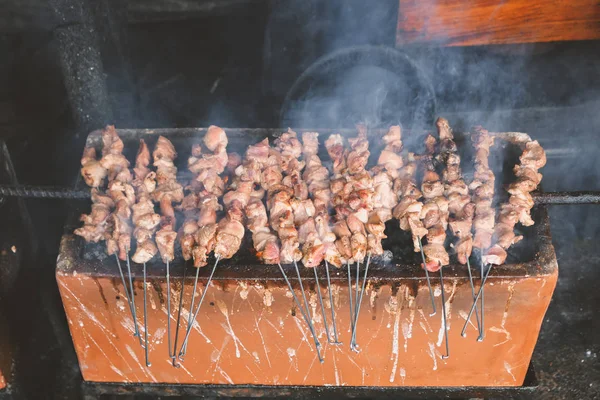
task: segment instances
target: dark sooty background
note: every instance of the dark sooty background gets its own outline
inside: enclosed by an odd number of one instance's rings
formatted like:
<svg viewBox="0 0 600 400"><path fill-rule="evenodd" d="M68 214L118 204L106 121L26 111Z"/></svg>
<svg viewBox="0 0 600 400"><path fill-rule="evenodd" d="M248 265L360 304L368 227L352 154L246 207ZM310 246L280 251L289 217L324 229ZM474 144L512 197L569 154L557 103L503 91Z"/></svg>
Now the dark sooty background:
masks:
<svg viewBox="0 0 600 400"><path fill-rule="evenodd" d="M214 124L232 127L279 127L279 107L296 78L319 57L341 48L367 44L393 46L397 1L345 2L291 2L223 1L219 7L187 15L156 13L138 3L130 18L139 21L126 27L128 51L125 63L110 41L103 41L102 54L115 124L120 128L203 126ZM481 48L413 48L405 49L430 79L437 106L436 115L446 116L458 130L480 123L492 130L518 130L528 132L548 150L549 163L544 169L544 190L600 190L597 145L600 126L600 44L593 41L551 44ZM51 31L55 24L43 1L10 2L0 16L0 134L7 142L21 183L70 186L78 175L79 159L87 132L75 130L58 63L56 40ZM22 264L16 282L5 292L2 313L8 318L16 347L14 367L16 379L12 389L21 398L78 398L81 379L54 278L54 270L59 240L69 210L65 202L50 200L26 200L40 251L30 256L18 223L14 222L15 205L8 202L0 206L2 249L17 243L23 256L2 261ZM560 267L560 278L540 335L533 359L541 384L534 398L553 399L600 398L600 373L600 292L596 287L600 281L599 206L553 206L550 211L553 238ZM369 123L384 125L395 121L394 104L386 103L387 88L406 87L401 81L389 86L390 73L381 73L383 85L367 96ZM348 125L347 115L336 115L336 110L344 109L344 99L315 99L315 104L326 104L331 112L314 127ZM343 85L332 93L349 93ZM419 106L419 98L404 103ZM399 99L395 92L388 99ZM140 18L154 21L139 23Z"/></svg>

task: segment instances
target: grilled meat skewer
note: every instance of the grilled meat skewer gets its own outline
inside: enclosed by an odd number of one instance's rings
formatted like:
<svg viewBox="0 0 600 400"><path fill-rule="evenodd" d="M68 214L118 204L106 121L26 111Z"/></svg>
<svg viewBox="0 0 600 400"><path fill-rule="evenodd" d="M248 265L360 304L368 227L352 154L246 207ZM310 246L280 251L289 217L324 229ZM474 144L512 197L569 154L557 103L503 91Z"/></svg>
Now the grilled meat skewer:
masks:
<svg viewBox="0 0 600 400"><path fill-rule="evenodd" d="M155 190L156 186L155 180L156 174L148 168L150 161L150 154L147 146L142 138L136 159L136 164L134 170L135 178L133 182L137 197L137 201L132 207L132 221L135 226L134 235L137 242L136 251L132 257L133 261L143 265L143 287L144 296L143 301L144 323L144 340L145 358L146 366L150 368L147 315L147 273L146 263L151 260L158 251L153 239L154 233L160 222L160 215L154 212L154 206L151 199L151 194Z"/></svg>
<svg viewBox="0 0 600 400"><path fill-rule="evenodd" d="M161 258L165 264L166 270L167 296L167 329L169 357L176 366L175 355L172 350L171 339L171 296L170 273L170 264L175 258L174 252L175 242L177 238L176 225L176 220L173 207L173 203L180 203L184 197L183 188L181 184L177 182L176 177L177 169L174 163L177 154L171 142L163 136L159 136L153 152L154 165L156 168L156 177L157 185L152 195L154 201L159 203L161 215L160 228L155 235L156 242Z"/></svg>
<svg viewBox="0 0 600 400"><path fill-rule="evenodd" d="M272 191L270 198L272 205L269 209L271 224L277 231L281 242L281 261L287 264L291 261L294 265L299 283L305 308L303 313L312 335L320 362L324 362L320 353L321 345L316 334L309 306L297 263L302 259L302 249L306 253L312 251L312 246L320 243L312 216L315 210L312 201L308 197L308 186L302 179L302 173L305 163L299 159L302 154L302 145L295 132L290 129L276 140L275 144L276 148L271 151L272 158L280 160L282 179L278 192ZM310 266L316 267L324 257L324 252L311 254ZM323 311L326 333L329 338L325 316Z"/></svg>
<svg viewBox="0 0 600 400"><path fill-rule="evenodd" d="M444 183L444 194L447 198L449 202L448 208L450 215L449 224L452 232L458 239L454 246L456 250L458 260L462 265L466 263L470 281L473 300L475 300L475 292L469 258L472 251L473 239L471 231L473 219L475 211L475 204L471 202L468 187L462 177L460 165L461 160L454 139L453 133L447 120L443 118L438 118L436 125L438 130L441 152L439 157L441 162L446 164L442 175ZM481 334L480 320L477 307L475 307L475 315L479 334Z"/></svg>
<svg viewBox="0 0 600 400"><path fill-rule="evenodd" d="M304 160L306 164L303 177L307 185L309 194L314 206L314 221L317 239L314 240L312 246L305 246L303 262L307 267L315 266L317 260L324 259L327 279L327 288L330 302L333 337L329 342L333 344L340 344L338 337L337 328L329 270L329 263L339 268L342 264L341 256L335 244L336 236L331 230L329 216L329 210L332 206L329 172L323 165L318 155L319 144L317 132L305 132L302 136ZM318 276L315 268L315 279L318 283ZM321 306L323 304L320 296ZM324 310L322 306L323 315Z"/></svg>

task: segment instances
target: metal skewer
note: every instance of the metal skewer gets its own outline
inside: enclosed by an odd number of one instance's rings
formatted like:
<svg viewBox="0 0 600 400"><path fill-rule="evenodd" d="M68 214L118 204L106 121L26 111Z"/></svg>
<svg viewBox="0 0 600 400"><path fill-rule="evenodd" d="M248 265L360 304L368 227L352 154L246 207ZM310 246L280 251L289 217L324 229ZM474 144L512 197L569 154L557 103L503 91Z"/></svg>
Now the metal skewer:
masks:
<svg viewBox="0 0 600 400"><path fill-rule="evenodd" d="M192 321L192 315L194 307L195 300L195 296L199 275L200 268L196 266L196 271L191 301L189 308L188 315L188 319L186 329L191 329ZM179 358L182 362L185 355L187 350L187 343L184 343L179 354Z"/></svg>
<svg viewBox="0 0 600 400"><path fill-rule="evenodd" d="M330 338L328 325L325 311L324 306L322 295L320 288L319 280L317 272L317 267L313 267L314 275L315 276L316 290L317 291L320 304L320 306L323 318L324 327L325 329L328 342L331 342Z"/></svg>
<svg viewBox="0 0 600 400"><path fill-rule="evenodd" d="M325 266L327 279L329 299L330 300L331 314L333 329L334 337L334 341L329 343L338 345L342 343L340 342L339 342L336 324L333 298L331 288L330 276L329 271L328 263L329 262L325 261Z"/></svg>
<svg viewBox="0 0 600 400"><path fill-rule="evenodd" d="M122 267L120 263L120 261L117 254L115 252L115 259L116 259L119 270L120 275L125 292L126 297L129 307L132 318L134 322L134 326L136 320L134 316L134 312L131 299L127 285L125 279ZM134 335L135 337L135 333L134 331Z"/></svg>
<svg viewBox="0 0 600 400"><path fill-rule="evenodd" d="M135 296L133 287L131 270L129 256L129 249L126 249L127 256L126 260L128 272L128 278L130 287L131 301L132 312L133 316L134 328L134 336L138 337L140 345L142 345L142 340L139 331L137 323L137 319L135 303Z"/></svg>
<svg viewBox="0 0 600 400"><path fill-rule="evenodd" d="M442 319L445 339L446 355L442 355L442 359L445 359L449 357L449 348L448 335L447 320L446 313L445 294L443 276L443 271L442 273L443 266L440 266L439 272L440 272L441 295L442 307Z"/></svg>
<svg viewBox="0 0 600 400"><path fill-rule="evenodd" d="M280 263L278 263L279 268L286 282L295 302L311 332L315 345L318 357L320 362L323 363L324 361L320 353L320 348L321 346L319 341L314 330L309 322L309 318L305 312L299 300L296 295L288 278Z"/></svg>
<svg viewBox="0 0 600 400"><path fill-rule="evenodd" d="M144 332L145 340L144 338L145 343L144 347L145 351L145 362L147 367L151 366L149 359L148 337L147 314L147 285L146 281L147 276L146 271L146 264L144 261L143 268L143 286L144 300L143 304L144 324Z"/></svg>
<svg viewBox="0 0 600 400"><path fill-rule="evenodd" d="M472 295L473 301L475 301L476 295L475 297L475 292L473 279L471 269L469 258L467 258L467 266L469 277ZM478 312L478 308L476 305L475 309L475 313L477 325L478 333L481 334L481 329L479 317Z"/></svg>
<svg viewBox="0 0 600 400"><path fill-rule="evenodd" d="M314 324L313 324L308 302L306 296L300 275L299 269L296 260L294 260L294 265L302 294L305 307L306 314L305 316L307 321L306 321L313 335L317 349L319 357L321 363L325 362L321 357L319 349L320 349L321 345L319 341L314 328Z"/></svg>
<svg viewBox="0 0 600 400"><path fill-rule="evenodd" d="M357 309L358 303L359 293L359 289L360 275L359 277L360 269L360 262L356 261L356 274L355 293L356 297L355 298L353 314L353 320L354 318L352 334L351 336L353 336L355 326ZM351 347L353 343L351 341Z"/></svg>
<svg viewBox="0 0 600 400"><path fill-rule="evenodd" d="M351 315L352 323L351 338L350 347L352 351L356 351L353 340L355 329L357 309L358 305L359 295L359 289L360 275L359 277L360 269L360 264L357 260L356 265L356 273L355 294L355 298L353 307Z"/></svg>
<svg viewBox="0 0 600 400"><path fill-rule="evenodd" d="M351 349L357 352L359 351L358 347L356 343L356 336L358 319L364 293L366 284L368 271L370 263L371 257L371 253L368 254L368 256L364 276L362 286L360 293L360 297L356 306L356 310L357 309L354 323L354 327L351 340ZM357 285L358 287L358 280Z"/></svg>
<svg viewBox="0 0 600 400"><path fill-rule="evenodd" d="M179 355L180 361L185 354L184 349L187 350L187 346L192 328L195 321L199 312L204 299L209 287L218 264L220 260L220 256L217 256L213 268L205 286L203 292L199 301L195 312L190 323L187 328L186 333Z"/></svg>
<svg viewBox="0 0 600 400"><path fill-rule="evenodd" d="M482 281L480 290L481 292L481 320L479 338L478 336L477 341L483 341L485 334L484 313L485 315L484 302L484 294L485 296L484 289L484 270L483 255L482 253L481 262L481 267L480 272ZM491 265L490 268L491 270Z"/></svg>
<svg viewBox="0 0 600 400"><path fill-rule="evenodd" d="M348 277L348 289L349 297L350 317L350 322L351 334L354 330L353 306L352 295L352 289L351 291L352 283L350 267L350 263L348 261L347 265Z"/></svg>
<svg viewBox="0 0 600 400"><path fill-rule="evenodd" d="M171 320L170 322L171 314L171 297L170 274L170 268L169 261L167 258L166 265L166 271L167 293L167 327L168 345L169 359L170 357L173 361L174 355L172 352L171 341Z"/></svg>
<svg viewBox="0 0 600 400"><path fill-rule="evenodd" d="M422 242L420 237L418 237L419 245L423 263L424 271L425 269L426 278L428 286L431 299L432 309L432 313L430 313L430 317L436 314L436 309L434 296L432 288L428 270L427 270L425 257L424 255Z"/></svg>
<svg viewBox="0 0 600 400"><path fill-rule="evenodd" d="M187 269L184 263L184 269L182 278L181 283L180 294L178 314L177 318L175 334L175 339L173 349L173 355L177 354L177 348L179 331L183 302L185 283ZM180 365L177 361L177 358L173 356L173 366L179 369Z"/></svg>
<svg viewBox="0 0 600 400"><path fill-rule="evenodd" d="M482 290L492 268L492 266L490 266L490 267L486 273L481 283L481 286L479 291L475 299L466 319L465 323L461 332L461 336L465 337L465 332L471 317L477 304L477 302L482 294Z"/></svg>

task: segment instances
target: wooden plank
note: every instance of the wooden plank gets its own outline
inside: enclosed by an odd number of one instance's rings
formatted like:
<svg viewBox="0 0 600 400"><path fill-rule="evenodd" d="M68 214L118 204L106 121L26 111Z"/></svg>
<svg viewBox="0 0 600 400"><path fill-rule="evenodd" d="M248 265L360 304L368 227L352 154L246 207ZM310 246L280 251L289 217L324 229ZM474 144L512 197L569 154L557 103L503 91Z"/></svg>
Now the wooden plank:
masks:
<svg viewBox="0 0 600 400"><path fill-rule="evenodd" d="M600 0L561 0L557 1L525 0L400 0L396 46L411 44L436 44L448 46L462 46L582 40L600 39Z"/></svg>

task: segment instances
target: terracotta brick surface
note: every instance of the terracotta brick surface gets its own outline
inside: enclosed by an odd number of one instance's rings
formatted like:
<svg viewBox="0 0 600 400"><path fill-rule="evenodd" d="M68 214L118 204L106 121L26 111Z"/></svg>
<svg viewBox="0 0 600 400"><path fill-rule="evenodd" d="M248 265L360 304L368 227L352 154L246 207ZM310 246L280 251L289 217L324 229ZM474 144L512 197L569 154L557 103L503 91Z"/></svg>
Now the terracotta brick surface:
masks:
<svg viewBox="0 0 600 400"><path fill-rule="evenodd" d="M465 277L447 277L445 287L451 358L441 359L444 352L439 279L434 278L438 315L430 316L431 307L425 280L403 279L383 284L374 278L367 287L358 325L357 342L363 351L359 353L350 352L348 290L345 272L334 271L334 301L341 346L328 345L316 295L310 281L309 299L317 333L323 345L324 363L319 364L309 330L295 306L287 286L281 281L270 282L217 280L210 287L191 336L186 358L181 368L173 368L168 357L167 334L166 281L154 271L148 279L148 326L152 367L144 366L144 352L133 332L133 323L118 273L110 277L79 271L74 267L57 269L57 279L84 380L103 382L142 382L289 385L446 386L478 385L491 386L513 386L522 384L557 277L557 268L548 274L518 277L490 277L486 286L485 307L486 340L477 343L475 325L469 326L466 339L459 335L472 300L470 285ZM141 269L134 265L138 322L142 328L142 293ZM171 282L173 299L171 312L173 335L180 288L180 278L173 276ZM190 276L185 286L183 321L187 316L193 282ZM197 296L204 286L199 285Z"/></svg>

